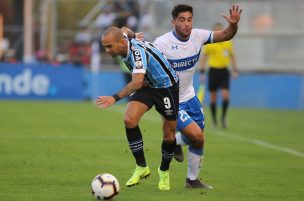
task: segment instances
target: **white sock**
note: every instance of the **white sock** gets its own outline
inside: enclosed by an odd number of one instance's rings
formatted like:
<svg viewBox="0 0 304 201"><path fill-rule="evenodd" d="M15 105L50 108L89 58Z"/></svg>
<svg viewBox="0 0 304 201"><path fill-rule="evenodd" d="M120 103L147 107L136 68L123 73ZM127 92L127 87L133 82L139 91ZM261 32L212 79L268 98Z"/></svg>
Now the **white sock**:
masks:
<svg viewBox="0 0 304 201"><path fill-rule="evenodd" d="M202 156L195 154L188 150L188 169L187 178L191 179L189 180L193 180L197 179L201 169L203 160L203 156Z"/></svg>
<svg viewBox="0 0 304 201"><path fill-rule="evenodd" d="M182 134L179 132L178 131L175 135L176 139L176 144L179 145L183 146L186 145L186 141L185 143L182 138Z"/></svg>

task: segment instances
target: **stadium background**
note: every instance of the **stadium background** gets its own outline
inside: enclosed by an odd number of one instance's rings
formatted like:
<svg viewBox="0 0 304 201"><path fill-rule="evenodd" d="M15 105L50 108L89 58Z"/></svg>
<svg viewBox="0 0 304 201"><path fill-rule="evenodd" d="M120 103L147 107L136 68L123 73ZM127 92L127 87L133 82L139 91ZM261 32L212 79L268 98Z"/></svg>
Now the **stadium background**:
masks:
<svg viewBox="0 0 304 201"><path fill-rule="evenodd" d="M38 99L83 100L92 99L101 94L111 94L123 86L124 80L115 61L108 57L98 43L103 28L97 20L98 16L107 10L111 10L119 20L112 23L118 25L130 24L137 31L144 31L147 38L152 41L159 35L171 29L170 18L170 12L173 5L183 1L154 1L136 0L126 1L66 0L22 1L2 0L0 10L3 20L2 48L1 53L3 61L0 65L0 99ZM299 0L287 1L282 0L250 1L241 1L237 1L244 10L237 35L234 40L238 66L241 72L240 77L232 81L232 106L241 107L304 109L304 86L303 69L304 25L301 20L304 16L304 2ZM219 21L225 23L221 15L227 13L229 7L234 1L192 0L191 4L195 7L194 27L210 29L212 24ZM45 75L49 81L45 86L49 92L37 95L29 87L36 75ZM77 70L67 68L72 72L66 72L66 65L73 65ZM65 73L69 74L70 81L65 80ZM195 86L198 90L198 79L195 79ZM209 99L207 92L205 100L206 105ZM71 91L78 91L77 95L72 95ZM20 94L13 88L19 87ZM28 74L24 73L24 69L28 69ZM52 74L56 74L56 79L52 78ZM11 68L13 64L18 68ZM78 83L83 83L81 87ZM128 17L132 18L129 22Z"/></svg>
<svg viewBox="0 0 304 201"><path fill-rule="evenodd" d="M229 129L213 128L208 104L208 92L205 97L206 135L204 166L200 176L203 180L215 187L215 191L189 190L184 188L187 163L178 163L174 160L170 169L171 192L161 192L157 190L157 169L160 161L161 121L157 112L152 110L145 114L140 124L145 142L145 153L151 169L151 177L134 188L128 188L124 186L134 167L134 162L125 138L123 120L125 104L116 104L106 110L100 110L91 103L97 95L114 93L124 85L124 77L117 62L107 56L99 46L98 40L102 31L96 17L109 10L109 5L116 3L116 13L119 17L118 23L123 24L133 11L140 21L145 18L147 22L138 23L137 30L149 29L144 34L152 40L158 35L171 30L170 21L170 12L174 4L183 1L161 0L115 0L109 1L85 0L0 0L0 38L1 42L0 87L0 201L71 201L94 200L90 193L90 180L99 173L108 171L117 177L121 185L121 191L115 201L160 201L164 200L185 201L237 201L287 201L302 201L304 196L304 159L304 126L303 122L304 112L303 28L304 2L300 0L238 0L243 10L239 31L234 40L240 76L232 81L232 106L228 114ZM229 5L237 1L211 0L190 0L185 2L193 5L195 14L194 25L198 27L209 29L214 22L223 21L221 14L228 12ZM198 88L198 74L196 74L195 87Z"/></svg>

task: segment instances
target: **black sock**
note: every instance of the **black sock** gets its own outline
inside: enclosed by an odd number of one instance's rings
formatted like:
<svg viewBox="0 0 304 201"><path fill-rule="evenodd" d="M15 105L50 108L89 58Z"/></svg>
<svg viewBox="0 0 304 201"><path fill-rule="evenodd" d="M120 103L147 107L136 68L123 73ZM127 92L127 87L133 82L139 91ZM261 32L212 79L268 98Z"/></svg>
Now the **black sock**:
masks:
<svg viewBox="0 0 304 201"><path fill-rule="evenodd" d="M216 103L211 103L210 105L211 111L213 122L216 126L217 123L216 116Z"/></svg>
<svg viewBox="0 0 304 201"><path fill-rule="evenodd" d="M164 141L162 143L162 159L161 163L160 170L165 171L169 169L170 163L173 157L173 154L175 150L176 146L176 141L175 139L173 143L168 143Z"/></svg>
<svg viewBox="0 0 304 201"><path fill-rule="evenodd" d="M226 120L225 119L229 104L229 100L224 100L222 104L222 121Z"/></svg>
<svg viewBox="0 0 304 201"><path fill-rule="evenodd" d="M143 141L141 132L139 127L137 126L133 128L126 128L126 133L129 145L130 148L136 160L137 165L141 166L142 167L146 167L146 163L144 155L143 146Z"/></svg>

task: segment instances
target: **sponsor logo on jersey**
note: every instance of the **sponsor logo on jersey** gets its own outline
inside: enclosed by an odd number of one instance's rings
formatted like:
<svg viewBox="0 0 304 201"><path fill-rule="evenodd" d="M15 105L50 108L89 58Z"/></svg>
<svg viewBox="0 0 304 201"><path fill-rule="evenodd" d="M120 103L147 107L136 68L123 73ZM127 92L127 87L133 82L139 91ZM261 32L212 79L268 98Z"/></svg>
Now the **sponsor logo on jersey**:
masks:
<svg viewBox="0 0 304 201"><path fill-rule="evenodd" d="M135 62L134 61L135 67L136 69L140 69L143 68L142 58L140 52L141 51L133 46L132 47L132 52Z"/></svg>
<svg viewBox="0 0 304 201"><path fill-rule="evenodd" d="M177 50L178 49L178 45L173 45L171 46L172 50L176 49Z"/></svg>
<svg viewBox="0 0 304 201"><path fill-rule="evenodd" d="M168 109L166 110L165 111L166 115L169 116L173 114L173 110L172 109Z"/></svg>
<svg viewBox="0 0 304 201"><path fill-rule="evenodd" d="M199 57L200 53L191 57L186 58L177 60L168 59L171 64L176 71L181 71L189 69L195 66L195 65L199 59Z"/></svg>

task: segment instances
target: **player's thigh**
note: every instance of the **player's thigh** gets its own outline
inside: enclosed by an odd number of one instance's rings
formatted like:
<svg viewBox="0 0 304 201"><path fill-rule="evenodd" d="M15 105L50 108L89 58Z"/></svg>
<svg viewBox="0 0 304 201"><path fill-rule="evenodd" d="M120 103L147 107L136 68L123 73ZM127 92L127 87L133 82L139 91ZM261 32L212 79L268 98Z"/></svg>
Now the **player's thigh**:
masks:
<svg viewBox="0 0 304 201"><path fill-rule="evenodd" d="M211 67L208 73L208 90L211 91L215 91L217 90L219 85L218 80L218 69L213 68Z"/></svg>
<svg viewBox="0 0 304 201"><path fill-rule="evenodd" d="M178 86L173 86L173 87L158 89L153 89L153 93L152 95L155 107L157 111L161 114L163 118L167 120L176 121L178 116L179 100L179 90Z"/></svg>
<svg viewBox="0 0 304 201"><path fill-rule="evenodd" d="M129 102L128 102L125 113L125 117L124 118L125 122L130 123L136 124L136 126L139 122L144 113L149 110L148 106L143 103L136 101L131 101Z"/></svg>
<svg viewBox="0 0 304 201"><path fill-rule="evenodd" d="M180 103L179 108L178 119L177 130L181 131L182 130L194 121L198 126L201 129L205 128L204 127L204 111L202 106L200 102L196 96L186 102Z"/></svg>
<svg viewBox="0 0 304 201"><path fill-rule="evenodd" d="M205 118L204 111L202 105L197 97L196 96L191 99L188 105L187 112L189 115L196 123L201 129L204 129L205 125L205 121L204 123Z"/></svg>
<svg viewBox="0 0 304 201"><path fill-rule="evenodd" d="M228 69L226 68L223 69L222 68L219 75L220 77L219 81L220 80L219 86L221 89L225 89L229 90L230 86L230 73Z"/></svg>
<svg viewBox="0 0 304 201"><path fill-rule="evenodd" d="M150 109L153 105L153 101L150 95L149 89L144 88L137 91L133 94L131 95L128 103L126 108L125 115L125 120L126 124L128 122L134 124L138 123L144 113Z"/></svg>

